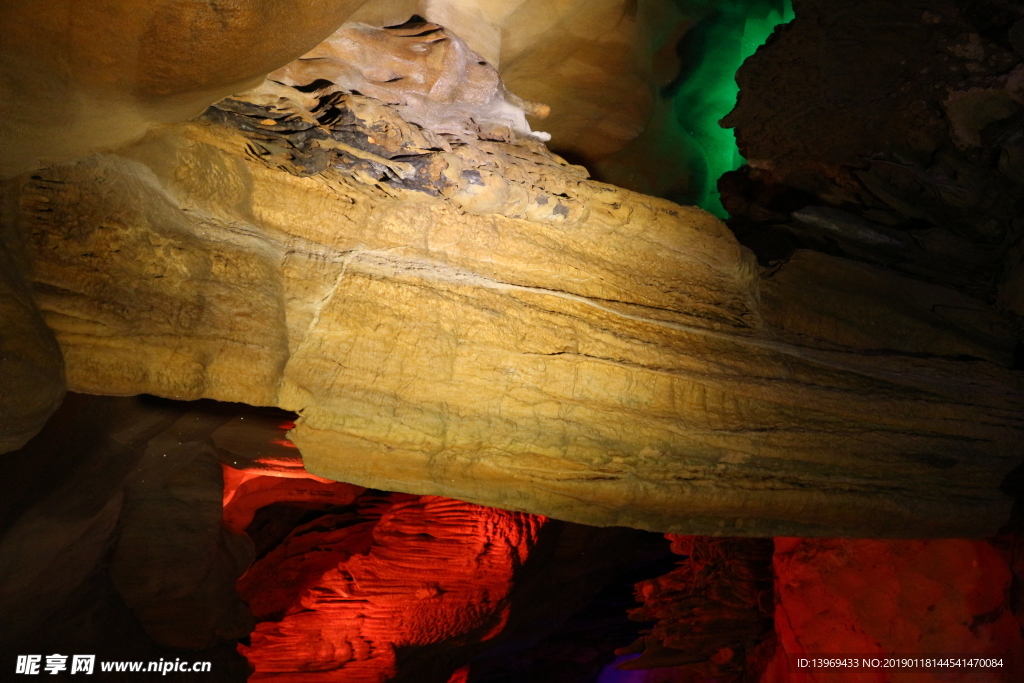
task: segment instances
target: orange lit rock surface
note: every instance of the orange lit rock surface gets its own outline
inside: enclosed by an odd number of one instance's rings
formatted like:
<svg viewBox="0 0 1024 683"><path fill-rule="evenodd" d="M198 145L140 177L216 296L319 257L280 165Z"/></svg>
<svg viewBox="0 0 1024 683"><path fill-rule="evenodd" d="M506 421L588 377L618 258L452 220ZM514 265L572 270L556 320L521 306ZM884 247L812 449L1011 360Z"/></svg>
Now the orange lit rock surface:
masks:
<svg viewBox="0 0 1024 683"><path fill-rule="evenodd" d="M766 277L722 223L703 212L593 182L533 141L482 139L439 147L439 136L403 121L386 107L363 96L332 94L322 100L283 86L213 109L207 120L166 130L117 155L100 155L16 183L8 220L30 238L36 299L65 354L69 384L78 391L224 400L277 406L302 414L290 437L315 475L375 488L438 495L593 524L712 534L964 535L994 532L1008 516L1009 500L997 488L1019 457L1022 396L1020 376L1007 370L1002 336L971 338L946 324L944 337L902 333L931 326L937 302L963 300L937 286L920 295L863 301L842 260L799 259ZM845 300L885 323L855 336L835 328ZM821 305L794 295L824 282L832 291ZM885 273L878 286L901 292L900 277ZM949 348L970 348L977 362L946 356Z"/></svg>

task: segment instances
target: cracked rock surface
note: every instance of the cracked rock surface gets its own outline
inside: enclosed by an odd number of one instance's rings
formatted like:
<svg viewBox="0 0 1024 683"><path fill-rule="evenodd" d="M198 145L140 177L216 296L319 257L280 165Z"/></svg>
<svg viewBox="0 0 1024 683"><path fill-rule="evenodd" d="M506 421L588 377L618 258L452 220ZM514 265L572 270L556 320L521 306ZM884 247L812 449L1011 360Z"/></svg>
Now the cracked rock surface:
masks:
<svg viewBox="0 0 1024 683"><path fill-rule="evenodd" d="M997 488L1019 459L1024 394L1019 376L1008 370L1001 335L970 338L948 323L939 344L923 333L946 297L961 296L938 286L900 298L861 299L846 261L825 256L795 260L766 276L723 224L705 212L587 180L586 172L552 155L537 141L483 125L475 137L453 137L418 128L378 101L352 93L313 94L271 84L211 108L202 120L165 129L116 154L98 155L12 182L11 222L28 237L36 301L64 351L70 389L112 395L147 393L183 400L206 398L280 407L302 415L290 435L313 474L362 486L446 497L589 524L632 526L676 533L746 535L956 536L991 533L1007 520L1011 502ZM849 330L834 323L851 300L880 322L877 330ZM802 301L796 294L824 281L830 289L824 301ZM901 291L900 275L879 271L872 286Z"/></svg>

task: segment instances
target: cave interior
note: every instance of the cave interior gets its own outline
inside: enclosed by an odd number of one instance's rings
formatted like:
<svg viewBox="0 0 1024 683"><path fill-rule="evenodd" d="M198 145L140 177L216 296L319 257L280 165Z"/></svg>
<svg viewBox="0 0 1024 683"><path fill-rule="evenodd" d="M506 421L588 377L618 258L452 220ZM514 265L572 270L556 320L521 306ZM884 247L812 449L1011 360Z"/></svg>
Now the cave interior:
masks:
<svg viewBox="0 0 1024 683"><path fill-rule="evenodd" d="M1024 2L1009 0L178 0L14 0L0 5L0 627L0 680L63 679L323 683L827 683L1024 680Z"/></svg>

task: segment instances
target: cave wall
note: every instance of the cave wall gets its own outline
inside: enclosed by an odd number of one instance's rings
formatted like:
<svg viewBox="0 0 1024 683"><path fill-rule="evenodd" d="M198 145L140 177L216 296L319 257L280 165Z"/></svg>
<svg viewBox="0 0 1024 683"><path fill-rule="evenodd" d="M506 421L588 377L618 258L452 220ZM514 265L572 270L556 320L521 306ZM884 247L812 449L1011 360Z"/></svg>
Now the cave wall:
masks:
<svg viewBox="0 0 1024 683"><path fill-rule="evenodd" d="M108 2L83 5L68 1L17 0L0 7L0 20L6 27L0 47L0 96L11 105L0 126L7 152L0 158L0 178L24 173L41 164L70 160L97 150L112 149L142 137L152 126L191 119L214 101L256 85L263 76L309 50L347 20L381 26L402 24L415 14L449 27L502 73L514 93L551 105L554 112L547 125L559 149L592 162L618 151L641 133L653 108L655 71L674 72L674 39L708 11L708 3L605 0L390 0L386 2L301 0L286 3L251 0L221 0L203 5L174 2Z"/></svg>
<svg viewBox="0 0 1024 683"><path fill-rule="evenodd" d="M797 20L782 29L737 75L742 90L738 105L723 123L734 128L749 166L722 179L723 192L738 235L768 260L780 258L800 247L830 252L957 288L1004 311L1003 333L1018 341L1021 335L1019 293L1024 177L1018 169L1024 69L1019 4L1011 2L796 2ZM996 329L997 323L973 324L979 331ZM959 308L950 309L948 316L962 315Z"/></svg>
<svg viewBox="0 0 1024 683"><path fill-rule="evenodd" d="M109 393L229 398L304 410L299 426L281 420L255 440L285 461L297 443L320 474L367 484L453 494L588 521L718 533L724 516L730 533L990 534L1008 519L1010 500L998 489L1020 457L1019 33L1011 3L803 3L797 19L744 69L745 97L732 118L752 165L724 181L738 235L769 268L761 272L721 225L696 212L598 184L529 143L489 135L439 154L434 139L365 101L319 100L339 118L299 127L302 111L238 99L193 124L156 133L135 146L9 182L2 217L29 239L8 237L11 325L4 330L4 372L34 388L5 393L6 447L21 447L64 394L59 352L29 301L29 287L67 356L71 387ZM267 679L318 680L292 671L296 657L326 667L350 663L414 680L473 681L474 667L463 665L466 629L475 647L532 627L508 605L565 590L589 569L596 577L569 601L530 618L562 618L602 581L589 548L631 553L629 533L542 522L560 533L516 543L505 522L540 525L540 517L427 496L394 494L377 537L349 511L291 530L259 509L284 498L311 506L352 504L363 488L308 476L295 464L246 471L247 432L225 416L163 414L127 428L89 431L132 402L97 398L103 408L52 423L74 441L85 432L109 443L33 443L7 461L16 482L42 498L10 490L0 551L8 639L39 629L54 643L80 630L99 643L108 635L53 616L70 604L89 614L107 599L109 621L141 657L228 644L252 625L229 586L256 555L240 531L262 523L261 562L242 584L261 624L245 651ZM866 651L1020 653L1019 590L998 544L977 540L893 541L778 539L776 621L782 647L764 680L788 680L788 655L860 645ZM728 664L745 627L734 624L696 644L677 634L710 623L688 591L700 556L690 548L691 565L640 586L641 616L659 618L635 667L679 662L693 655L705 672ZM362 636L330 632L345 643L327 652L319 635L353 604L349 581L309 562L309 544L346 543L353 524L363 534L327 568L352 565L390 620L365 631L393 656L357 657ZM410 589L419 601L485 608L480 622L403 622ZM276 584L282 557L308 573L315 598ZM740 600L758 637L765 628L762 586ZM572 576L524 566L527 546ZM412 557L424 559L400 581L379 580ZM52 481L27 466L35 457L69 477ZM495 386L522 404L493 403ZM587 442L586 454L561 446L569 438ZM640 262L653 283L623 269ZM633 431L608 429L609 414Z"/></svg>

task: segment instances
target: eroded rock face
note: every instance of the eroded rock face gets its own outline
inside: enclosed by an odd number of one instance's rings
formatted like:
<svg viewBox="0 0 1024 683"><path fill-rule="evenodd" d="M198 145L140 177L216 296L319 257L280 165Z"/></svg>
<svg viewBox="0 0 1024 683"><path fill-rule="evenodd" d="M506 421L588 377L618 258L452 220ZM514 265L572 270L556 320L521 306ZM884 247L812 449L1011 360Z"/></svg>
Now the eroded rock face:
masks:
<svg viewBox="0 0 1024 683"><path fill-rule="evenodd" d="M414 13L448 28L497 69L510 90L523 98L550 105L551 114L542 127L552 135L552 147L590 165L619 151L640 135L652 114L655 89L672 80L678 73L679 60L675 52L676 42L712 4L701 0L681 2L627 2L623 0L396 0L364 3L349 19L381 27L403 23Z"/></svg>
<svg viewBox="0 0 1024 683"><path fill-rule="evenodd" d="M239 589L261 621L251 639L251 646L241 648L255 668L254 680L337 680L339 673L354 683L396 679L402 651L487 641L502 631L508 619L513 578L532 551L545 518L493 510L444 498L397 496L376 503L377 511L364 509L347 515L327 515L299 528L246 574ZM419 670L419 680L447 680L457 664L435 676ZM405 669L403 680L412 680L415 672Z"/></svg>
<svg viewBox="0 0 1024 683"><path fill-rule="evenodd" d="M253 560L253 547L246 537L223 526L223 484L220 461L209 435L227 420L226 415L187 414L149 442L138 465L126 483L117 545L110 559L110 575L120 595L153 639L167 646L203 650L220 642L241 638L252 629L251 615L232 589L236 579L244 573Z"/></svg>
<svg viewBox="0 0 1024 683"><path fill-rule="evenodd" d="M37 299L63 348L72 387L97 393L150 393L185 399L203 397L283 407L303 415L292 437L312 473L358 485L450 497L589 523L704 533L902 535L987 533L1004 523L1010 504L997 487L1019 457L1021 389L1019 378L1005 369L998 341L979 339L989 361L960 361L922 336L835 337L828 314L812 322L776 290L770 310L761 303L759 268L721 223L705 213L593 182L528 138L453 140L410 124L374 99L335 93L318 98L281 86L247 102L230 99L199 122L167 130L120 154L98 156L20 183L18 228L32 237ZM930 316L920 297L900 303L904 320ZM889 316L889 301L877 300L864 314ZM806 288L809 280L796 276L785 287Z"/></svg>
<svg viewBox="0 0 1024 683"><path fill-rule="evenodd" d="M444 499L374 492L307 474L285 436L288 414L211 402L181 403L144 398L97 397L71 393L42 433L20 451L0 456L7 477L0 481L0 584L0 658L11 663L19 652L91 652L103 661L212 660L211 681L248 681L250 665L235 649L242 636L259 678L273 680L444 681L473 658L493 659L500 670L505 658L548 637L622 572L642 567L667 553L666 543L656 535L627 529L586 527ZM617 644L613 630L599 647L587 644L591 674ZM577 651L562 636L556 653L578 672ZM595 623L582 624L601 630L610 613L604 607ZM97 663L97 681L122 677L101 671ZM249 605L236 592L236 579L256 562L238 583ZM628 595L628 580L619 581L623 599Z"/></svg>
<svg viewBox="0 0 1024 683"><path fill-rule="evenodd" d="M0 606L5 616L0 629L0 655L22 652L93 652L100 658L136 657L143 660L167 655L168 648L191 648L213 657L226 642L247 634L253 624L247 608L234 591L234 583L252 560L252 546L245 538L222 528L222 478L211 433L232 417L231 409L211 412L192 406L134 398L99 397L70 394L46 428L21 450L2 455L5 477L0 512ZM228 669L231 649L224 660L214 657Z"/></svg>
<svg viewBox="0 0 1024 683"><path fill-rule="evenodd" d="M256 85L263 76L309 50L348 20L379 27L399 25L416 15L445 26L502 73L512 92L553 106L549 127L560 148L592 163L621 149L640 134L651 113L653 88L675 73L674 40L708 7L706 2L638 4L619 0L291 0L265 8L264 3L219 1L185 7L175 2L103 2L84 5L67 1L22 0L0 7L0 23L7 27L0 51L0 94L8 107L0 125L5 153L0 161L0 178L26 172L43 164L65 162L103 149L113 149L142 137L151 126L187 120L218 99Z"/></svg>
<svg viewBox="0 0 1024 683"><path fill-rule="evenodd" d="M653 627L632 646L618 650L617 654L641 654L617 666L622 670L639 670L674 667L680 680L688 676L732 682L758 680L775 651L776 641L774 635L772 557L774 549L771 539L710 538L669 535L673 552L684 557L673 572L636 584L636 597L642 606L630 612L630 619L641 622L654 622Z"/></svg>
<svg viewBox="0 0 1024 683"><path fill-rule="evenodd" d="M268 550L239 582L239 590L259 621L248 643L239 647L254 667L253 681L347 681L353 682L402 681L429 683L487 679L487 672L509 675L509 665L526 664L526 674L538 680L559 680L558 657L570 680L585 680L597 673L603 657L610 658L613 645L596 646L557 638L560 627L625 570L646 564L666 553L664 540L635 530L586 527L520 513L512 513L442 498L366 491L350 504L319 509L293 528ZM264 520L288 518L291 505L309 506L305 480L289 478L293 490L279 489L279 507L258 513ZM248 530L259 547L270 528L255 521ZM529 658L552 659L544 671L531 670ZM603 619L587 626L603 632L609 615L598 610ZM345 496L348 485L333 483L334 493Z"/></svg>
<svg viewBox="0 0 1024 683"><path fill-rule="evenodd" d="M736 76L742 91L736 108L723 122L735 129L749 167L724 177L720 186L736 232L768 261L786 256L796 245L839 254L963 290L1013 313L1019 339L1024 275L1022 256L1024 181L1020 118L1024 110L1024 52L1010 34L1019 35L1024 17L1020 3L999 0L926 2L835 2L831 0L799 0L793 3L798 17L743 66Z"/></svg>
<svg viewBox="0 0 1024 683"><path fill-rule="evenodd" d="M551 135L532 132L525 118L526 113L547 115L548 107L535 103L527 103L506 90L496 70L461 39L440 25L412 20L402 25L383 29L359 23L346 24L311 52L268 75L270 80L305 90L316 89L319 95L330 91L358 92L395 107L403 119L435 132L453 135L470 134L481 125L510 127L518 133L546 141ZM243 92L237 99L247 99Z"/></svg>

